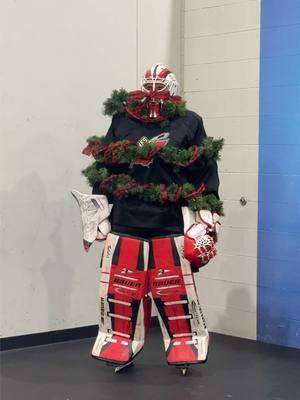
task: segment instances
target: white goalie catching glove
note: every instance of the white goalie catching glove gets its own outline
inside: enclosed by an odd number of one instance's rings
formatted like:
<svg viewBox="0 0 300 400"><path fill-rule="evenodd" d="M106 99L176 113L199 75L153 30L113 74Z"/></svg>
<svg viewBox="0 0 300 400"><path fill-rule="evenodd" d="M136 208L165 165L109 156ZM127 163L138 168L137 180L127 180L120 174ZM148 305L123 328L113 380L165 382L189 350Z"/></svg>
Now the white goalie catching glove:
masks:
<svg viewBox="0 0 300 400"><path fill-rule="evenodd" d="M83 243L85 251L88 252L90 247L95 240L105 240L107 235L111 231L111 226L108 218L110 214L112 206L108 202L106 195L102 195L84 194L74 189L70 192L76 200L79 206L81 214L83 234Z"/></svg>
<svg viewBox="0 0 300 400"><path fill-rule="evenodd" d="M220 216L216 213L212 213L207 210L202 210L194 212L187 207L182 207L184 223L184 257L192 264L193 272L205 265L217 254L216 249L216 244L218 240L218 234L220 226Z"/></svg>

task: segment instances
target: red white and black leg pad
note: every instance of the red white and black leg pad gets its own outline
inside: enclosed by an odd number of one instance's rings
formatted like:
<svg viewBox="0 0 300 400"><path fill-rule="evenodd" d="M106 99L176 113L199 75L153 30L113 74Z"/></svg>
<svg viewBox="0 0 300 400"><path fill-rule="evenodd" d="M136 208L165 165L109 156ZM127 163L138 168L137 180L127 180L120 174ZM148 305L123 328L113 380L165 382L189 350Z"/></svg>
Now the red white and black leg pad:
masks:
<svg viewBox="0 0 300 400"><path fill-rule="evenodd" d="M100 308L99 331L92 350L92 356L98 359L118 365L130 364L132 360L143 348L145 336L149 327L151 312L151 300L147 295L147 272L149 248L148 241L136 238L109 233L106 240L102 258L99 289L100 301Z"/></svg>
<svg viewBox="0 0 300 400"><path fill-rule="evenodd" d="M209 335L203 313L198 298L190 263L183 257L184 237L175 235L161 238L154 238L151 240L148 269L150 286L154 302L158 310L158 316L163 335L166 354L168 363L183 368L190 364L202 363L206 361L207 357L209 341Z"/></svg>

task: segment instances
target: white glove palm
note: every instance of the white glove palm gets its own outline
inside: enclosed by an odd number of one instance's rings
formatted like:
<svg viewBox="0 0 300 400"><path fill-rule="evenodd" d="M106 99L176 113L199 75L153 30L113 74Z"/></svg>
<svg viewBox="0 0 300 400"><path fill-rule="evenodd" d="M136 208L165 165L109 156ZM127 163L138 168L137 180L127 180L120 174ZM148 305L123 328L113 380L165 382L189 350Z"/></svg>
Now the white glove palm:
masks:
<svg viewBox="0 0 300 400"><path fill-rule="evenodd" d="M184 224L184 235L192 225L195 224L201 224L204 231L208 234L210 233L215 236L216 240L214 241L217 242L217 236L219 231L220 225L220 216L216 213L211 213L211 211L207 210L192 211L189 207L182 207L182 211Z"/></svg>
<svg viewBox="0 0 300 400"><path fill-rule="evenodd" d="M211 213L211 211L205 210L195 211L195 217L196 223L198 223L202 224L203 228L204 228L206 233L211 235L214 239L215 244L218 240L218 235L220 227L220 216L216 213Z"/></svg>
<svg viewBox="0 0 300 400"><path fill-rule="evenodd" d="M82 221L83 237L83 242L85 251L88 251L90 247L95 240L104 240L111 229L109 220L108 218L110 214L112 206L108 204L107 196L103 195L98 195L84 194L76 190L72 190L71 193L74 197L78 204L80 209Z"/></svg>

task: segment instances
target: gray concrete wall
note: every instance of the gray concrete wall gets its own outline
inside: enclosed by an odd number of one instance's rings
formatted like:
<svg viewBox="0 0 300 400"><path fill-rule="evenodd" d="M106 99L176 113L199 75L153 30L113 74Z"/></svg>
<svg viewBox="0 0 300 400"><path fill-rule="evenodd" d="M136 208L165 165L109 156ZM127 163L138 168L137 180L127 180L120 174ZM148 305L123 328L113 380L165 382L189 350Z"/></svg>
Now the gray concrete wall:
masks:
<svg viewBox="0 0 300 400"><path fill-rule="evenodd" d="M180 1L152 1L151 5L145 0L80 1L62 0L28 0L24 2L7 1L2 4L0 15L1 37L1 166L0 170L1 240L1 336L5 337L96 324L98 320L98 290L100 243L94 244L89 254L85 254L82 247L81 224L78 207L70 194L71 189L76 188L81 191L90 191L79 171L91 162L81 152L87 137L93 134L105 134L111 120L101 114L102 103L114 88L136 89L144 69L158 62L166 63L180 75L180 55L178 50L180 43ZM153 9L159 10L159 19L153 14Z"/></svg>

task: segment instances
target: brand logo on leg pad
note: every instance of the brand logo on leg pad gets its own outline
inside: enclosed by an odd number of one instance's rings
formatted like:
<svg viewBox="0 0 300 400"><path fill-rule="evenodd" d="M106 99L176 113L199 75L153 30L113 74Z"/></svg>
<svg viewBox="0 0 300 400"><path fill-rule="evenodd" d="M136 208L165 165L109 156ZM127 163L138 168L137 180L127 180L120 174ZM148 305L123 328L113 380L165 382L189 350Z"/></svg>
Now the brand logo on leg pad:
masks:
<svg viewBox="0 0 300 400"><path fill-rule="evenodd" d="M114 277L113 282L114 283L120 285L134 288L138 288L141 287L141 283L140 282L128 280L124 277L125 278Z"/></svg>
<svg viewBox="0 0 300 400"><path fill-rule="evenodd" d="M106 258L110 258L111 254L112 246L110 245L107 246Z"/></svg>
<svg viewBox="0 0 300 400"><path fill-rule="evenodd" d="M101 297L100 300L100 315L101 323L104 324L104 320L105 308L105 301L103 297Z"/></svg>
<svg viewBox="0 0 300 400"><path fill-rule="evenodd" d="M182 280L180 278L168 279L167 278L163 280L155 281L153 283L153 287L160 287L165 286L180 285L182 284Z"/></svg>
<svg viewBox="0 0 300 400"><path fill-rule="evenodd" d="M128 274L126 273L132 274L135 272L125 267L123 269L122 267L121 273L124 274Z"/></svg>
<svg viewBox="0 0 300 400"><path fill-rule="evenodd" d="M162 268L158 270L158 275L162 275L162 274L170 272L170 270L168 269L162 269Z"/></svg>

